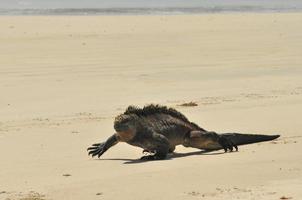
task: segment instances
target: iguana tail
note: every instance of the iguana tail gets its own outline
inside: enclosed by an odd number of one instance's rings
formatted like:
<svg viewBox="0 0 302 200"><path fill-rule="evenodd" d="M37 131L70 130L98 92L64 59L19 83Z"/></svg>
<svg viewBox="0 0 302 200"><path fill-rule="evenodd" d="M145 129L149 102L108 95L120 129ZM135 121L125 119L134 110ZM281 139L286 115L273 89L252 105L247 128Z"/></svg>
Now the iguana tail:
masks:
<svg viewBox="0 0 302 200"><path fill-rule="evenodd" d="M242 145L254 143L268 141L273 140L281 136L279 135L268 135L250 134L232 133L225 133L220 135L227 137L226 138L231 140L235 145Z"/></svg>

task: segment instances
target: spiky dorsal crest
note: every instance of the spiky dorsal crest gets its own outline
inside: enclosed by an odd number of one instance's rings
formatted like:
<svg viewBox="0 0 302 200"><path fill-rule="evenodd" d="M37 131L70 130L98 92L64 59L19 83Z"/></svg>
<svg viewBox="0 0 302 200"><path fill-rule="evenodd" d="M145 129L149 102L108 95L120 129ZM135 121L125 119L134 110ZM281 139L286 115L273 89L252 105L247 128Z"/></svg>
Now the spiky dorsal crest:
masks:
<svg viewBox="0 0 302 200"><path fill-rule="evenodd" d="M154 114L167 114L179 119L183 121L191 124L197 128L200 129L205 130L201 128L196 124L189 121L185 115L184 117L184 115L173 108L169 108L166 106L157 105L153 104L149 104L151 105L143 106L145 107L141 108L134 106L129 106L124 113L125 115L134 114L138 116L146 116Z"/></svg>

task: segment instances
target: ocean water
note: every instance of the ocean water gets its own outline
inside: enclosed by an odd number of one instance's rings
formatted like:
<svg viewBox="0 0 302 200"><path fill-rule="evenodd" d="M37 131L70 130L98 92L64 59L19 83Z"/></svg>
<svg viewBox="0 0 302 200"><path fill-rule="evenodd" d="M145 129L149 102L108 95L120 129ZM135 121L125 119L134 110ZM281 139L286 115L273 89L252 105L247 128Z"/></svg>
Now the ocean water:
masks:
<svg viewBox="0 0 302 200"><path fill-rule="evenodd" d="M0 15L113 15L158 14L194 14L228 12L302 12L302 0L185 0L187 1L179 0L85 0L87 1L79 0L0 0Z"/></svg>

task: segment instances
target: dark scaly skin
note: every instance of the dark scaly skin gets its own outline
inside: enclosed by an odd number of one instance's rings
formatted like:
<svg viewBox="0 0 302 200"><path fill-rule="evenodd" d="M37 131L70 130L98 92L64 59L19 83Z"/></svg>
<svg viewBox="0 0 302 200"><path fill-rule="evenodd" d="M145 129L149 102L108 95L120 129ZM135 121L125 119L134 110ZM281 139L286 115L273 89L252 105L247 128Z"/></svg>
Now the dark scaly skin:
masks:
<svg viewBox="0 0 302 200"><path fill-rule="evenodd" d="M144 156L140 159L147 160L156 160L165 159L168 153L172 153L177 145L182 145L186 147L190 147L207 150L215 150L224 149L226 152L234 149L238 150L237 146L230 138L232 137L236 139L237 135L226 135L208 131L191 122L184 116L176 110L162 106L154 105L149 105L142 109L129 106L125 113L120 115L115 118L114 127L116 133L109 137L106 142L94 144L88 148L89 155L101 157L100 156L110 148L119 142L125 142L131 145L143 148L143 152L151 153L151 155ZM241 145L239 141L237 145Z"/></svg>

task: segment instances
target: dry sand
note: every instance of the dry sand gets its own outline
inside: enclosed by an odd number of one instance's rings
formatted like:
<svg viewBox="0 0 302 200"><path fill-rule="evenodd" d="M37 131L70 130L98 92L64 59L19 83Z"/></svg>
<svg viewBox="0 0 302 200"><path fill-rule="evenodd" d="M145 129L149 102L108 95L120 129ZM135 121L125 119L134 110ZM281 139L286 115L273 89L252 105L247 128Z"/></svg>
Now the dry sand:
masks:
<svg viewBox="0 0 302 200"><path fill-rule="evenodd" d="M0 17L0 159L0 199L51 199L56 200L141 199L210 199L278 199L283 198L302 199L302 126L301 122L302 98L302 13L284 13L252 14L222 14L179 16L57 16ZM191 120L210 130L221 132L235 131L245 133L282 134L281 138L276 141L244 146L237 153L224 153L220 151L209 154L200 154L196 149L176 148L178 153L169 160L139 163L135 160L141 156L141 149L124 144L119 144L107 152L100 160L88 158L86 149L90 144L104 140L114 132L112 125L114 116L123 111L130 104L143 105L149 103L159 103L177 108ZM181 107L176 105L191 101L196 102L198 107Z"/></svg>

